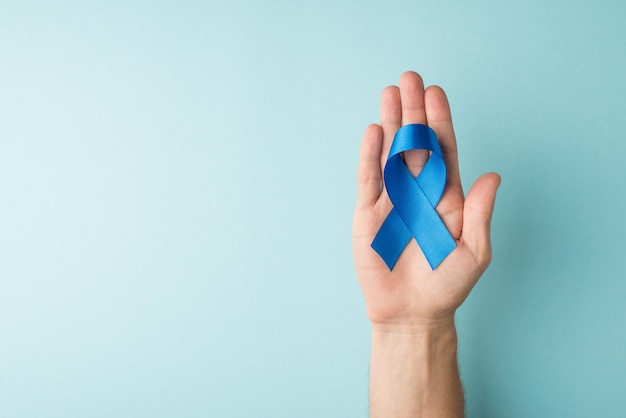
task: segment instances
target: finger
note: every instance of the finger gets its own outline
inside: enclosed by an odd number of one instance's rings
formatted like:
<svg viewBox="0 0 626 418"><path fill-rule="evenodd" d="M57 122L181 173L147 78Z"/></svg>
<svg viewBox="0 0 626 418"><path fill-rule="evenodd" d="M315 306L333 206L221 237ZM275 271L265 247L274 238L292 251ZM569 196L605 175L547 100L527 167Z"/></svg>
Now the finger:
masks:
<svg viewBox="0 0 626 418"><path fill-rule="evenodd" d="M402 116L402 125L421 123L419 124L425 124L427 120L426 117L424 99L424 86L423 81L420 75L411 71L409 71L402 74L400 78L400 92Z"/></svg>
<svg viewBox="0 0 626 418"><path fill-rule="evenodd" d="M382 190L381 154L383 139L383 132L381 127L376 124L371 124L366 128L361 145L358 172L357 208L360 208L372 206L378 199Z"/></svg>
<svg viewBox="0 0 626 418"><path fill-rule="evenodd" d="M426 124L427 120L425 111L424 96L424 86L423 81L420 75L411 71L402 74L400 78L400 92L402 121L402 125L415 124ZM422 169L428 159L429 155L428 151L424 150L411 150L404 153L404 159L406 164L413 176L417 176Z"/></svg>
<svg viewBox="0 0 626 418"><path fill-rule="evenodd" d="M447 169L447 176L446 189L463 194L459 171L457 145L452 123L451 113L448 101L445 92L439 86L430 86L425 92L425 112L429 126L434 130L437 135Z"/></svg>
<svg viewBox="0 0 626 418"><path fill-rule="evenodd" d="M465 201L463 216L463 230L461 239L469 248L478 263L483 269L487 267L491 260L491 251L490 228L495 201L496 193L501 181L500 175L493 173L489 173L481 176L474 184L471 188Z"/></svg>
<svg viewBox="0 0 626 418"><path fill-rule="evenodd" d="M381 95L380 113L381 125L383 132L383 140L381 156L381 167L384 167L396 131L400 128L402 121L402 115L399 90L397 86L388 86L383 91Z"/></svg>
<svg viewBox="0 0 626 418"><path fill-rule="evenodd" d="M464 196L459 173L456 141L452 123L450 108L444 91L440 87L432 86L425 90L425 107L428 124L435 132L438 138L446 166L446 185L443 197L437 207L437 211L454 239L459 239L461 235L463 226L463 208Z"/></svg>

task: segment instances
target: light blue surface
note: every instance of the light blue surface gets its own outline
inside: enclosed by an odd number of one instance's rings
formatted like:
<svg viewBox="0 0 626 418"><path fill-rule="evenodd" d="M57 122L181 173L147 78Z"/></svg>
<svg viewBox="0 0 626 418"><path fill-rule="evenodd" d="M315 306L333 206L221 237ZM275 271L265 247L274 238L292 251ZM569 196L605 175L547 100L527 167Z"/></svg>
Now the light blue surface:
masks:
<svg viewBox="0 0 626 418"><path fill-rule="evenodd" d="M421 72L427 84L444 85L452 104L466 189L481 172L495 170L503 176L494 219L494 262L458 314L461 364L469 417L614 417L626 410L626 303L625 211L626 97L626 2L380 1L281 2L178 2L170 1L47 2L1 1L0 10L0 417L366 417L369 329L352 265L350 236L358 146L365 125L378 120L378 93L408 68Z"/></svg>

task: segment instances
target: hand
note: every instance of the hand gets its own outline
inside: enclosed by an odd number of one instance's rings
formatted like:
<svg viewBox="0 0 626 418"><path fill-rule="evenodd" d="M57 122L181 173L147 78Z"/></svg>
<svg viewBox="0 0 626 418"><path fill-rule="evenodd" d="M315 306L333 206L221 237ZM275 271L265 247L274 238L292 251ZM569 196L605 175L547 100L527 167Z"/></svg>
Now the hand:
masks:
<svg viewBox="0 0 626 418"><path fill-rule="evenodd" d="M353 245L356 273L365 299L368 316L374 325L430 326L453 320L454 312L460 306L491 261L490 226L496 192L500 182L499 174L492 173L486 174L477 179L465 199L459 173L456 142L449 105L444 90L434 85L425 90L421 77L415 72L405 72L400 79L400 87L390 86L383 91L381 99L381 125L373 124L367 127L361 147L358 174L358 195L353 226ZM372 241L392 207L382 180L382 174L389 150L397 129L403 125L416 123L427 124L436 132L447 167L447 181L444 193L436 209L457 244L457 248L433 271L413 238L406 247L392 272L371 246ZM428 151L413 150L405 153L405 161L413 175L417 176L429 157Z"/></svg>

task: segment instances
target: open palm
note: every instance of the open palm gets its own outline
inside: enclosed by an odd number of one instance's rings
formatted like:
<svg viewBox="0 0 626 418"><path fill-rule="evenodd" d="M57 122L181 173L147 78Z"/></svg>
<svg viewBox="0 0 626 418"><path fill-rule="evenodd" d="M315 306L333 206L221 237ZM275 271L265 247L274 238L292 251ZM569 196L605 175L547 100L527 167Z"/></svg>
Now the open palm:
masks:
<svg viewBox="0 0 626 418"><path fill-rule="evenodd" d="M495 173L485 174L476 181L465 199L460 179L456 143L449 105L444 92L440 87L432 86L425 90L421 77L415 72L405 72L400 79L400 87L390 86L383 91L381 99L381 123L368 126L363 137L358 175L358 195L353 224L353 245L356 273L365 298L367 311L371 321L378 323L423 324L450 318L465 299L491 261L490 225L496 193L501 178ZM447 180L444 193L436 209L457 244L457 248L433 271L413 238L406 247L392 272L371 246L372 241L392 207L382 180L382 172L396 131L402 126L415 123L428 124L437 134L447 168ZM413 150L404 153L405 162L413 175L417 176L430 156L427 151Z"/></svg>

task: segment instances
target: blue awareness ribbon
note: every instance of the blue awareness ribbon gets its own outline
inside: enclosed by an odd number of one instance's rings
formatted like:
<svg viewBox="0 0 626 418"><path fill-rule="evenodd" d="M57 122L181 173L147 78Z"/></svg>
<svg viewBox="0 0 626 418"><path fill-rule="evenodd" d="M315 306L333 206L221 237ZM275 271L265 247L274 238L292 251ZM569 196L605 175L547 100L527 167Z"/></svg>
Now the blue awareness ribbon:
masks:
<svg viewBox="0 0 626 418"><path fill-rule="evenodd" d="M435 133L430 127L422 124L410 124L402 127L396 132L384 170L384 180L388 195L394 206L380 228L371 245L384 261L391 271L411 238L415 238L433 271L456 247L456 243L435 209L441 199L446 183L446 168L441 149ZM431 151L429 158L417 178L411 174L402 157L403 152L417 149Z"/></svg>

